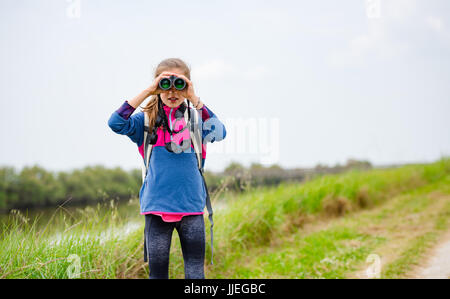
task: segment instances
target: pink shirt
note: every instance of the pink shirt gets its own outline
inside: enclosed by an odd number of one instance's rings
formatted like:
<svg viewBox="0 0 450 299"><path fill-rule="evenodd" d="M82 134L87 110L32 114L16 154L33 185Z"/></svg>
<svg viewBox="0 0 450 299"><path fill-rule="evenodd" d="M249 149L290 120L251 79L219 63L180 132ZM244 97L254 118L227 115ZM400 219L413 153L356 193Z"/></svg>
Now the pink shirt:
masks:
<svg viewBox="0 0 450 299"><path fill-rule="evenodd" d="M172 213L162 212L158 212L154 211L156 212L148 212L143 214L152 214L161 216L163 221L168 222L176 222L181 221L181 220L183 216L192 215L200 215L204 214L204 212L194 213Z"/></svg>

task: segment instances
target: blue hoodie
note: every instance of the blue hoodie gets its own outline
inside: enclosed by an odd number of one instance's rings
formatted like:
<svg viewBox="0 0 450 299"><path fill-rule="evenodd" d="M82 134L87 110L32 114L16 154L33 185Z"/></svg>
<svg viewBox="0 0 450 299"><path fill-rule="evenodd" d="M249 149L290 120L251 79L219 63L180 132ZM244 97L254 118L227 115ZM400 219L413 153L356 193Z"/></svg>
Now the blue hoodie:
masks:
<svg viewBox="0 0 450 299"><path fill-rule="evenodd" d="M191 139L187 128L181 132L172 136L160 126L157 130L158 138L153 147L147 175L139 193L141 214L157 213L170 213L186 215L193 214L202 214L206 203L206 190L198 168L197 160L192 144L190 148L179 154L170 152L164 147L165 143L170 141L180 144L182 140ZM113 112L108 122L109 127L117 134L126 135L137 145L140 155L144 160L144 146L143 142L144 132L144 112L133 113L135 109L126 100L119 109ZM226 135L226 130L223 124L210 109L204 105L200 110L191 109L191 113L197 111L201 116L200 120L202 131L202 166L206 158L206 143L223 140ZM171 108L163 104L163 108L169 122L170 128L178 131L186 126L182 113L176 113L179 107Z"/></svg>

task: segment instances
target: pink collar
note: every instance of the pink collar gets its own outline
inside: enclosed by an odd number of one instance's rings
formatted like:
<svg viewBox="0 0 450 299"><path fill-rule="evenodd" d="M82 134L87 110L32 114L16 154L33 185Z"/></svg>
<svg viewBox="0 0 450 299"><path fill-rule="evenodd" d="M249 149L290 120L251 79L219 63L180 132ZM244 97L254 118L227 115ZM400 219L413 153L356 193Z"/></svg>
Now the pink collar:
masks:
<svg viewBox="0 0 450 299"><path fill-rule="evenodd" d="M181 105L181 104L174 108L168 107L170 106L168 106L163 103L162 102L163 108L165 111L166 112L168 113L171 109L173 109L173 111L176 111Z"/></svg>

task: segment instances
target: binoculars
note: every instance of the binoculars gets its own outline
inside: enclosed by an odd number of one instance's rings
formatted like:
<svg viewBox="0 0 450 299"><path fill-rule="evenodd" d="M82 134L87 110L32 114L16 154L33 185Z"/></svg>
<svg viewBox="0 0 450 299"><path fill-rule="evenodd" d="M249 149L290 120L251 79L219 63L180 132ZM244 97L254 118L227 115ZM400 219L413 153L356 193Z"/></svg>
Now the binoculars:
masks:
<svg viewBox="0 0 450 299"><path fill-rule="evenodd" d="M183 79L182 78L171 75L170 78L164 78L159 81L159 87L163 90L168 90L172 88L172 86L176 88L175 89L179 90L183 90L186 86L186 81Z"/></svg>

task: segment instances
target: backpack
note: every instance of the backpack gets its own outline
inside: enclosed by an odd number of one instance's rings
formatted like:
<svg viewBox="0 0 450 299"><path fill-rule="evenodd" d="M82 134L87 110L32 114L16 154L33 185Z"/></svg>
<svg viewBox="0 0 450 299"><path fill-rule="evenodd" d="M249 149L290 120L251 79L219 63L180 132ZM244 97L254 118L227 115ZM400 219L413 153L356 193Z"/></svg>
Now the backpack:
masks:
<svg viewBox="0 0 450 299"><path fill-rule="evenodd" d="M210 198L208 190L205 179L203 173L204 172L202 154L202 137L199 119L199 114L197 110L188 107L188 109L185 109L184 116L185 124L189 127L191 140L192 141L198 164L198 169L200 173L205 187L206 193L206 207L208 212L208 216L211 226L210 225L211 247L211 264L213 264L213 218L213 212ZM142 167L142 182L144 183L147 173L152 150L153 147L148 136L150 131L149 124L149 119L147 113L144 113L144 140L143 138L144 146L144 157ZM188 111L189 108L196 112L192 113L194 117L189 118ZM144 252L144 260L146 261L147 254ZM146 251L146 247L144 243L144 251Z"/></svg>

